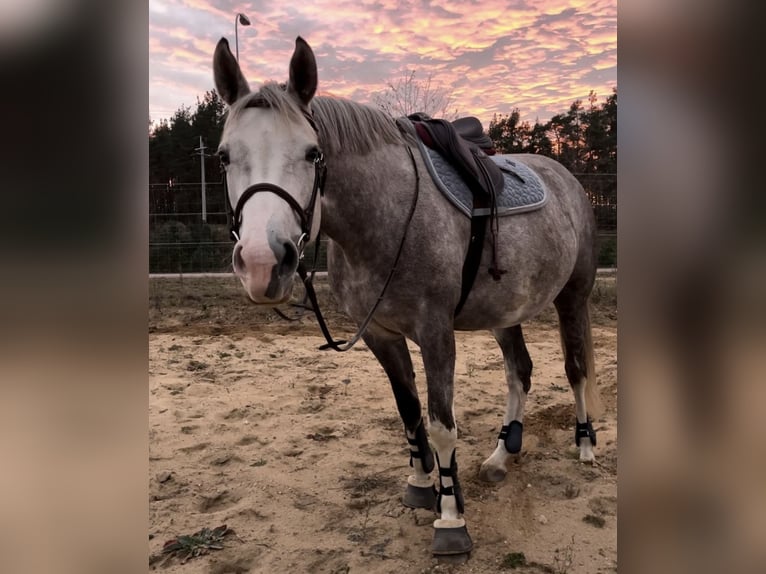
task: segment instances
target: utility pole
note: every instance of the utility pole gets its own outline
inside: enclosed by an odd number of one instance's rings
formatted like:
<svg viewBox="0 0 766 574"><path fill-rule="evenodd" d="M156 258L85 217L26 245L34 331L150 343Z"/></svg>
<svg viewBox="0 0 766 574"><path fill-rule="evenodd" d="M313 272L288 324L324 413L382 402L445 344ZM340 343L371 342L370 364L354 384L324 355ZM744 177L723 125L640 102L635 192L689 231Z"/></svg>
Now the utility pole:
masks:
<svg viewBox="0 0 766 574"><path fill-rule="evenodd" d="M199 136L200 147L194 150L199 152L201 164L201 192L202 214L202 219L203 223L206 223L207 216L206 205L206 187L205 164L205 158L207 155L203 152L207 149L204 145L202 136Z"/></svg>

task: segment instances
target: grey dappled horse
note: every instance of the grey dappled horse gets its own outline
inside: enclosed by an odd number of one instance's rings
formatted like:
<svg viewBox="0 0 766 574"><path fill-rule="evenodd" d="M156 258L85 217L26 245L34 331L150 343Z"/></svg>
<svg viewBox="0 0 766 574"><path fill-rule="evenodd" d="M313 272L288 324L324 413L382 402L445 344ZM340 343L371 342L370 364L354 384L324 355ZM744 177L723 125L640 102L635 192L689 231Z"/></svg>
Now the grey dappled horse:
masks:
<svg viewBox="0 0 766 574"><path fill-rule="evenodd" d="M507 473L506 464L520 449L524 404L529 390L532 366L520 325L553 302L559 316L566 374L575 395L576 437L581 460L593 460L594 433L590 421L598 409L588 304L596 273L595 224L592 208L577 180L563 166L549 158L533 155L511 156L537 173L549 191L549 200L541 209L498 219L497 261L508 271L498 282L488 273L492 251L487 237L479 272L465 305L456 317L455 310L461 295L461 273L471 234L470 219L455 208L435 187L419 154L410 155L415 143L398 129L394 119L379 110L342 99L315 96L318 80L316 60L308 43L298 37L290 63L288 84L267 83L252 93L225 39L220 39L214 54L215 85L229 109L218 153L225 168L230 204L236 207L238 237L233 254L233 266L251 300L257 303L279 304L289 299L304 244L316 238L320 228L329 237L328 264L330 286L345 313L361 324L376 301L395 261L397 269L362 338L386 370L410 446L413 473L408 479L403 504L413 507L438 508L432 549L435 555L467 555L473 547L466 526L456 458L457 427L453 408L456 330L491 330L504 355L508 397L503 425L495 450L481 466L480 476L487 481L501 481ZM426 432L406 338L420 346L427 380L429 425ZM430 472L438 466L438 499Z"/></svg>

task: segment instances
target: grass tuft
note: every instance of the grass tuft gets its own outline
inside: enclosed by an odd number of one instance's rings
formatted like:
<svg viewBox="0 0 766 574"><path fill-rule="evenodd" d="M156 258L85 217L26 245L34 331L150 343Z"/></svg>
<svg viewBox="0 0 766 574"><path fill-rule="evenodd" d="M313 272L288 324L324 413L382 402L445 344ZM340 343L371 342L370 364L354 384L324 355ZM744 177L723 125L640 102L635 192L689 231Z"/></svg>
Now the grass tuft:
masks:
<svg viewBox="0 0 766 574"><path fill-rule="evenodd" d="M598 528L604 528L606 520L602 517L590 514L587 514L582 520L586 523Z"/></svg>
<svg viewBox="0 0 766 574"><path fill-rule="evenodd" d="M500 565L504 569L515 569L527 565L526 556L521 552L513 552L505 555Z"/></svg>
<svg viewBox="0 0 766 574"><path fill-rule="evenodd" d="M199 531L191 535L181 535L165 542L160 554L150 557L150 565L157 562L162 561L163 565L167 564L172 558L179 558L182 565L190 559L206 554L211 550L218 550L223 549L223 540L226 535L234 534L233 530L229 529L226 524L212 529L203 528Z"/></svg>

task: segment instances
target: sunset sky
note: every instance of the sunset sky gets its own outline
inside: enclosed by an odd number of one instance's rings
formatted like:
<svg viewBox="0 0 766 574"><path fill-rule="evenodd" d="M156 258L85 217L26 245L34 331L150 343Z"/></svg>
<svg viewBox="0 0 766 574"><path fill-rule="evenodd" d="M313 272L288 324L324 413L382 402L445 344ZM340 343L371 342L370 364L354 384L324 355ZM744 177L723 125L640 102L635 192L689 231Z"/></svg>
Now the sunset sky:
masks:
<svg viewBox="0 0 766 574"><path fill-rule="evenodd" d="M171 116L181 105L195 107L197 98L213 88L212 56L216 42L225 36L235 50L234 16L240 11L250 18L252 26L238 26L240 64L253 89L265 80L285 81L296 35L300 35L313 47L319 67L319 93L349 98L371 104L373 95L412 69L421 80L432 74L434 84L453 93L453 105L460 115L477 115L488 125L493 113L506 114L519 107L523 120L547 122L553 114L564 112L576 98L585 101L593 89L602 103L617 85L617 1L613 0L299 0L287 3L280 0L150 0L150 118L154 121Z"/></svg>

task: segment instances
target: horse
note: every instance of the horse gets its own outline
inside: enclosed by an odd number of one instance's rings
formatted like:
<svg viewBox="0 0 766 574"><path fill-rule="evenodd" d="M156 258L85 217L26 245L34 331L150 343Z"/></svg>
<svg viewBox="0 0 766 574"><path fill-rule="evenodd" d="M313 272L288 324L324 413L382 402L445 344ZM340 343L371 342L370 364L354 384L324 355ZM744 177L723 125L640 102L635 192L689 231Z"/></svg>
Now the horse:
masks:
<svg viewBox="0 0 766 574"><path fill-rule="evenodd" d="M566 375L574 394L575 440L581 461L593 461L596 435L591 422L599 413L588 301L596 276L596 228L593 209L577 179L554 159L528 153L508 156L532 170L546 186L550 199L539 209L496 219L496 240L486 235L477 274L463 307L455 313L461 296L462 270L472 235L471 220L445 199L426 170L423 157L413 152L414 137L402 131L391 114L347 99L317 95L318 72L315 54L302 37L296 39L286 83L267 81L252 92L224 37L218 42L213 57L215 87L228 109L217 153L223 167L236 230L232 267L253 303L275 305L289 301L305 245L316 240L320 230L328 237L328 281L342 310L364 328L361 337L387 374L404 428L412 469L402 499L406 507L435 509L432 553L445 559L469 556L474 545L467 527L456 453L458 434L453 402L456 352L455 331L490 330L502 351L508 392L503 424L494 450L480 467L480 479L501 482L521 447L525 401L530 390L533 365L520 326L552 303L557 311ZM428 423L423 414L407 340L420 347L426 378ZM501 277L487 273L496 260L505 272Z"/></svg>

